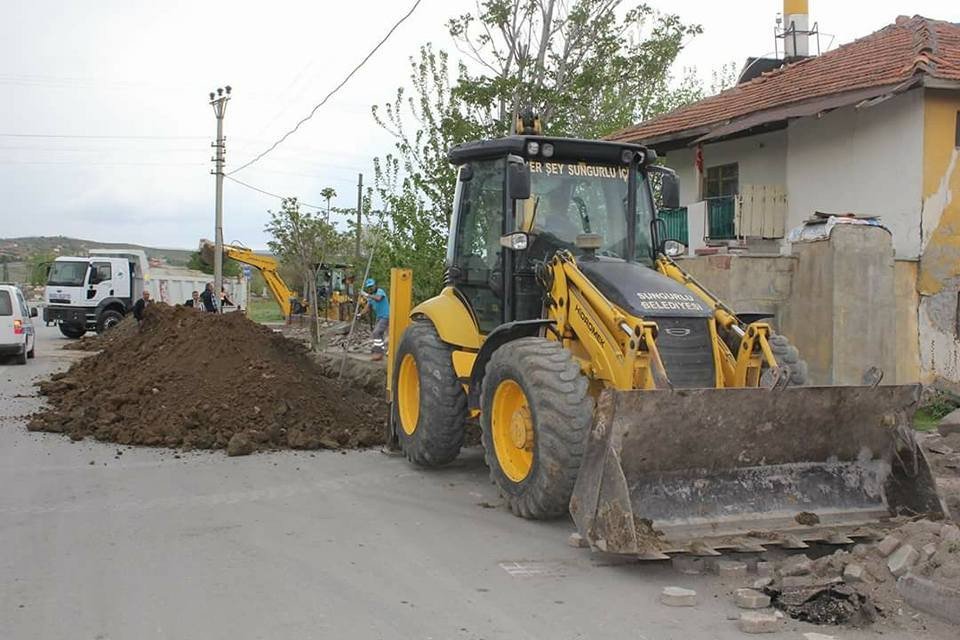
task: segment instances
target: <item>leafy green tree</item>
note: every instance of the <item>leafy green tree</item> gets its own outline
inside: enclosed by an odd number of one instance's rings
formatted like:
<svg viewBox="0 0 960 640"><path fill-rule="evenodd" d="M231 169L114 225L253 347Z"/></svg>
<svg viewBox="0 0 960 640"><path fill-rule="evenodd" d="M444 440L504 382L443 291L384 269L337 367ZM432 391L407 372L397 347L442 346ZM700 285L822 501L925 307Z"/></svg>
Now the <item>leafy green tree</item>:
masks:
<svg viewBox="0 0 960 640"><path fill-rule="evenodd" d="M199 252L193 252L190 256L187 266L187 268L200 271L209 274L214 274L214 266L203 261ZM236 277L240 275L241 271L241 265L235 261L225 257L223 261L223 273L224 277Z"/></svg>
<svg viewBox="0 0 960 640"><path fill-rule="evenodd" d="M46 284L50 266L56 257L54 253L49 251L35 253L29 256L26 267L28 280L31 285L41 286Z"/></svg>
<svg viewBox="0 0 960 640"><path fill-rule="evenodd" d="M342 241L342 237L334 227L321 218L310 212L301 212L297 198L284 198L279 211L268 211L271 220L265 225L265 229L273 238L267 242L271 251L296 270L300 277L315 320L311 332L311 344L315 350L319 345L319 314L316 283L320 265L326 261L328 256L334 254Z"/></svg>
<svg viewBox="0 0 960 640"><path fill-rule="evenodd" d="M326 220L329 224L330 219L331 205L331 200L337 197L336 191L331 187L326 187L320 191L321 197L325 199L327 207Z"/></svg>

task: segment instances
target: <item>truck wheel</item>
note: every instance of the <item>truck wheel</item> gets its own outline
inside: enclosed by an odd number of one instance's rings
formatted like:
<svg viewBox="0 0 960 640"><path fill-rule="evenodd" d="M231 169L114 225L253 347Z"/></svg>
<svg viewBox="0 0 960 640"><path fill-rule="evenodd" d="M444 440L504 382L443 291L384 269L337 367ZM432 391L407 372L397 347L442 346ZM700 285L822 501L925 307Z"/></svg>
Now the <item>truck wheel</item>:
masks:
<svg viewBox="0 0 960 640"><path fill-rule="evenodd" d="M393 377L393 417L400 448L409 461L421 466L436 467L449 463L458 456L464 440L464 425L467 414L467 398L452 365L452 348L443 343L432 323L416 320L404 332L397 352Z"/></svg>
<svg viewBox="0 0 960 640"><path fill-rule="evenodd" d="M768 341L775 358L780 365L788 367L790 371L789 386L802 386L808 384L808 364L800 357L799 350L789 342L785 336L778 334L771 334ZM761 374L760 385L768 387L773 383L771 371L765 367Z"/></svg>
<svg viewBox="0 0 960 640"><path fill-rule="evenodd" d="M96 330L99 335L121 323L124 316L120 311L109 309L102 312L97 320Z"/></svg>
<svg viewBox="0 0 960 640"><path fill-rule="evenodd" d="M59 325L60 332L67 338L76 339L81 338L86 332L86 327L78 324L66 323L61 322Z"/></svg>
<svg viewBox="0 0 960 640"><path fill-rule="evenodd" d="M572 355L557 342L537 337L514 340L495 351L487 365L481 393L482 440L491 478L498 486L514 514L530 519L545 519L566 515L592 419L593 402L588 393L588 383Z"/></svg>

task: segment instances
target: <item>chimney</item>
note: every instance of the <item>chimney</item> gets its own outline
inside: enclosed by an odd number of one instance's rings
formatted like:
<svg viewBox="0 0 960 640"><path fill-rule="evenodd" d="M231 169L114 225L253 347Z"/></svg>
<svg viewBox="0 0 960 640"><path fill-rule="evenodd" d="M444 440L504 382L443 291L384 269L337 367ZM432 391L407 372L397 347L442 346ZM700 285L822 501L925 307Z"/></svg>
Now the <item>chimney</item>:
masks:
<svg viewBox="0 0 960 640"><path fill-rule="evenodd" d="M810 29L808 5L808 0L784 0L783 5L784 33L784 52L787 59L809 56L809 41Z"/></svg>

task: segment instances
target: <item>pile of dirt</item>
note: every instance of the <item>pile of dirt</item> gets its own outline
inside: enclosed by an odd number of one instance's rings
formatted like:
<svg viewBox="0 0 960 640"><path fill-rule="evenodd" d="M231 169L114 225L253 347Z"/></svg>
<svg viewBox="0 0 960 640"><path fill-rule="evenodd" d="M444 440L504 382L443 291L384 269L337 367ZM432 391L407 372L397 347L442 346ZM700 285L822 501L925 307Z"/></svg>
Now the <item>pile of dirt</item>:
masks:
<svg viewBox="0 0 960 640"><path fill-rule="evenodd" d="M67 342L62 348L66 350L73 350L90 352L103 350L107 346L126 339L138 333L138 324L135 318L131 315L126 317L123 321L111 329L102 334L89 334L84 336L78 340Z"/></svg>
<svg viewBox="0 0 960 640"><path fill-rule="evenodd" d="M99 352L74 364L69 370L39 384L41 393L47 396L50 407L31 417L30 430L64 433L77 440L90 436L100 440L128 444L198 449L226 448L232 456L262 449L285 448L306 449L374 446L384 440L385 402L349 384L326 378L302 345L253 322L241 314L199 314L190 309L157 304L148 308L142 328L124 323L96 340Z"/></svg>

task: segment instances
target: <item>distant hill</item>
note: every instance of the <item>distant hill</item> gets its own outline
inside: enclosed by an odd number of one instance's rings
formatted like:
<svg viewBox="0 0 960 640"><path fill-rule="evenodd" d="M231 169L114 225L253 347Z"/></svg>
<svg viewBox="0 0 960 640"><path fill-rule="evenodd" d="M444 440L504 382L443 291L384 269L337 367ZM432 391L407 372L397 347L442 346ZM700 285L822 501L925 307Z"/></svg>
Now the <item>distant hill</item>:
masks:
<svg viewBox="0 0 960 640"><path fill-rule="evenodd" d="M38 237L0 238L0 255L12 262L22 262L37 254L72 255L86 255L91 248L101 248L120 249L125 248L143 250L149 258L159 258L174 266L186 266L196 249L158 248L129 243L111 243L60 236L42 236Z"/></svg>

